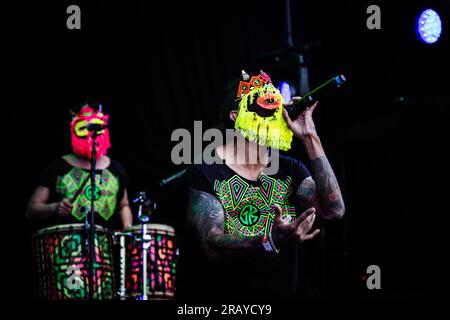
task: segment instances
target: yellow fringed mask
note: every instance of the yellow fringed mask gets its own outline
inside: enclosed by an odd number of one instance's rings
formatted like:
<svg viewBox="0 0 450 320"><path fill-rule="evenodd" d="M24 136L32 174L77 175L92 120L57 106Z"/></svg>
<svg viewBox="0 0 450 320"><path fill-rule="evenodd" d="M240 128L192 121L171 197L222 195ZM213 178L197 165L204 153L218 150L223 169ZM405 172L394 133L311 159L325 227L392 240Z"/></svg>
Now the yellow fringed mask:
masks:
<svg viewBox="0 0 450 320"><path fill-rule="evenodd" d="M239 103L238 113L235 124L235 129L239 131L245 138L260 145L285 151L290 150L293 133L287 126L282 114L283 106L284 101L279 90L273 85L269 76L261 70L258 76L251 76L242 70L242 78L239 84L237 95L237 99L241 101Z"/></svg>

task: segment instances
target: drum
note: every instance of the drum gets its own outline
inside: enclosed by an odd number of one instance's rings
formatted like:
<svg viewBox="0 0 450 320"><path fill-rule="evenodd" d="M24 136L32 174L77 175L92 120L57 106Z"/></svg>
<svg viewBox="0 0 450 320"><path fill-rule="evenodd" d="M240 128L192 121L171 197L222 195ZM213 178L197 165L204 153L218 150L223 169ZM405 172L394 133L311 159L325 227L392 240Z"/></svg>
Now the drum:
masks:
<svg viewBox="0 0 450 320"><path fill-rule="evenodd" d="M36 270L37 290L39 298L49 300L78 299L89 299L89 271L88 254L84 224L74 224L58 225L42 229L32 236L32 248L34 268ZM115 287L112 232L100 226L95 226L95 250L93 298L101 300L115 298Z"/></svg>
<svg viewBox="0 0 450 320"><path fill-rule="evenodd" d="M175 231L171 226L160 224L147 224L147 231L150 236L148 252L147 253L147 293L148 299L173 299L175 294L176 271L179 253L176 242ZM120 256L121 265L120 272L120 282L124 284L125 288L119 288L119 294L126 292L127 297L135 299L139 298L143 293L143 269L142 271L143 261L142 230L142 225L137 225L127 229L128 235L119 232L115 235L119 237L122 248Z"/></svg>

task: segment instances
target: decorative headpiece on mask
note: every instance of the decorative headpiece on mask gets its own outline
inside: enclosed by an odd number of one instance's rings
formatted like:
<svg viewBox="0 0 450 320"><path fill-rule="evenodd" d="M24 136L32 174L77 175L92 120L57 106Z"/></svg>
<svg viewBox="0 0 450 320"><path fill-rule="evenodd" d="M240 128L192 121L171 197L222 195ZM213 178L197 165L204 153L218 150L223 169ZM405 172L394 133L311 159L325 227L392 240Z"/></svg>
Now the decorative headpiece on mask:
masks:
<svg viewBox="0 0 450 320"><path fill-rule="evenodd" d="M251 76L242 70L242 77L237 90L237 100L240 100L238 113L235 124L235 129L239 131L244 137L251 141L261 145L286 151L290 149L292 140L293 133L287 126L282 114L283 105L284 101L278 89L274 87L270 78L267 74L260 70L260 75Z"/></svg>
<svg viewBox="0 0 450 320"><path fill-rule="evenodd" d="M92 157L92 146L93 132L88 131L87 125L91 123L92 124L107 125L108 123L109 115L105 115L102 111L101 104L97 110L88 105L84 105L81 109L79 113L74 115L71 122L71 126L72 148L74 153L79 156L89 159ZM107 154L107 150L111 147L109 132L107 128L97 133L96 142L96 147L95 151L97 159Z"/></svg>

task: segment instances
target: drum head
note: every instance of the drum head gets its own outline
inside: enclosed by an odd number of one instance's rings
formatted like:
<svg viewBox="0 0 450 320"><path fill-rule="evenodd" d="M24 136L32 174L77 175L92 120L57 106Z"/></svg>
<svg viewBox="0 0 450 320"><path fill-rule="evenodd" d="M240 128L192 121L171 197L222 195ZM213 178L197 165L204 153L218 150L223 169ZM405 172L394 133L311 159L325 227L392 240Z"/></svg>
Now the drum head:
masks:
<svg viewBox="0 0 450 320"><path fill-rule="evenodd" d="M84 230L84 226L86 226L82 223L74 223L72 224L65 224L52 226L41 229L37 231L34 235L34 236L46 234L51 233L68 231L79 230ZM106 232L109 230L99 225L95 225L95 231L102 231Z"/></svg>
<svg viewBox="0 0 450 320"><path fill-rule="evenodd" d="M169 233L175 233L175 229L171 226L163 224L158 224L151 223L147 224L147 229L150 230L154 230L161 231ZM127 229L127 231L137 232L141 232L142 228L142 224L137 224L139 225L135 225Z"/></svg>

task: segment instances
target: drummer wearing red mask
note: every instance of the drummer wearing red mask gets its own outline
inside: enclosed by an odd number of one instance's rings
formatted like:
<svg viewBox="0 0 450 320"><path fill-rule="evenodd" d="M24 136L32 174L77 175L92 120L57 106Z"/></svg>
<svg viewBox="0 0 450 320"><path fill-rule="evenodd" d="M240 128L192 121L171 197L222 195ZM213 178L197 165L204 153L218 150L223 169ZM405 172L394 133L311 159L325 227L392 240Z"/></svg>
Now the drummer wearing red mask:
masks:
<svg viewBox="0 0 450 320"><path fill-rule="evenodd" d="M62 224L84 222L86 214L91 209L91 188L90 169L91 165L93 132L88 130L88 125L95 124L107 127L109 116L104 113L101 106L87 105L82 106L78 112L74 112L70 127L73 153L65 155L52 162L42 174L39 185L34 192L28 205L26 216L30 222L41 227ZM126 174L121 165L107 156L107 152L110 147L109 131L107 128L97 133L96 142L96 190L94 190L95 224L115 229L125 229L132 225L132 214L129 204L125 183Z"/></svg>

